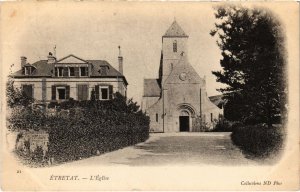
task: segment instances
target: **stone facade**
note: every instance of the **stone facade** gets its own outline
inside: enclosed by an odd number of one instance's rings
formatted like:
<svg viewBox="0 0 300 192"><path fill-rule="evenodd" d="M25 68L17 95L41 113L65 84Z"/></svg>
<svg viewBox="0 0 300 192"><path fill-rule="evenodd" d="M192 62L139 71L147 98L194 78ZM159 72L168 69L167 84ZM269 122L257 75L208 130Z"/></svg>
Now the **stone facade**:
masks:
<svg viewBox="0 0 300 192"><path fill-rule="evenodd" d="M47 103L55 101L58 102L72 98L76 100L90 100L93 94L97 97L94 99L107 100L112 98L114 93L118 92L125 96L127 95L127 86L128 84L124 75L123 74L123 58L120 54L118 58L119 66L119 70L114 69L108 62L101 60L84 60L74 55L70 55L58 60L49 52L48 60L41 60L32 64L26 63L26 57L21 57L21 63L22 69L11 75L14 80L14 85L16 88L23 89L28 96L34 98L36 102Z"/></svg>
<svg viewBox="0 0 300 192"><path fill-rule="evenodd" d="M189 62L187 55L187 47L188 37L175 20L162 38L162 51L159 75L159 79L144 79L144 92L142 104L143 109L150 118L150 131L155 132L173 132L188 131L193 132L202 131L204 126L208 129L212 129L224 111L211 102L207 95L206 88L206 82L205 78L201 78Z"/></svg>

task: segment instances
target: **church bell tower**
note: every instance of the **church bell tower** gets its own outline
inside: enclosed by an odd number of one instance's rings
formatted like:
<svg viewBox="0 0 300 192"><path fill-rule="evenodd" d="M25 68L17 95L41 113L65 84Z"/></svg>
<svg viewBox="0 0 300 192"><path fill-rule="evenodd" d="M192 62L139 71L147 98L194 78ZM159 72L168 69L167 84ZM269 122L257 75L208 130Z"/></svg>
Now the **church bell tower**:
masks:
<svg viewBox="0 0 300 192"><path fill-rule="evenodd" d="M178 62L182 55L188 56L187 55L187 44L188 36L182 29L175 20L166 32L162 37L162 63L161 67L162 67L161 71L162 79L162 87L166 79L174 68L180 63Z"/></svg>

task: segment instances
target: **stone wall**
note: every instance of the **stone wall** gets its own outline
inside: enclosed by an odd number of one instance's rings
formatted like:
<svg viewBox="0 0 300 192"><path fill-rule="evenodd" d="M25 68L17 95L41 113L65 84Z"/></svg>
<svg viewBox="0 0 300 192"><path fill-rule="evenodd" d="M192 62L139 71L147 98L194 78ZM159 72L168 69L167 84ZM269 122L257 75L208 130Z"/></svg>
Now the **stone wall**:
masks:
<svg viewBox="0 0 300 192"><path fill-rule="evenodd" d="M44 154L48 151L49 135L47 132L43 131L34 131L30 130L32 131L23 131L18 134L16 141L16 150L27 152L34 152L38 146L42 147ZM28 145L30 146L25 146ZM27 151L28 150L30 151Z"/></svg>

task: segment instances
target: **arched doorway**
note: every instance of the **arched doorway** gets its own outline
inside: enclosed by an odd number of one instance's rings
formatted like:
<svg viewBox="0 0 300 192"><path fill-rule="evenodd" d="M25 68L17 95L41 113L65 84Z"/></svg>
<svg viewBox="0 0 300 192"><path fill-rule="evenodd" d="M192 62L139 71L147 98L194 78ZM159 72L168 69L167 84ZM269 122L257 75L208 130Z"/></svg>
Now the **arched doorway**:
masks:
<svg viewBox="0 0 300 192"><path fill-rule="evenodd" d="M183 110L180 112L179 119L179 131L182 132L188 132L190 129L190 117L189 113L185 110Z"/></svg>
<svg viewBox="0 0 300 192"><path fill-rule="evenodd" d="M192 130L192 119L195 115L195 111L191 105L186 103L178 105L177 109L179 113L178 122L179 120L179 131L182 132L188 132Z"/></svg>

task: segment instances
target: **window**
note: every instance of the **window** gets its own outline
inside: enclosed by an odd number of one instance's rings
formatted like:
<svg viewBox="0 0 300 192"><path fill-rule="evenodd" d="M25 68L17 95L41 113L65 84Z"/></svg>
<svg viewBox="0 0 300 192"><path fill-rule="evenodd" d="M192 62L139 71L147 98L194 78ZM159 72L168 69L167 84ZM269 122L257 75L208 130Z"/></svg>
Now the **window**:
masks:
<svg viewBox="0 0 300 192"><path fill-rule="evenodd" d="M76 68L77 70L77 77L79 73L78 68L77 66L77 68L73 67L55 67L55 76L58 77L72 77L76 76Z"/></svg>
<svg viewBox="0 0 300 192"><path fill-rule="evenodd" d="M33 98L33 85L22 85L22 89L25 95L30 98Z"/></svg>
<svg viewBox="0 0 300 192"><path fill-rule="evenodd" d="M64 76L63 75L63 67L56 67L55 70L55 76L60 77Z"/></svg>
<svg viewBox="0 0 300 192"><path fill-rule="evenodd" d="M109 98L109 92L108 87L101 87L100 90L100 100L108 100Z"/></svg>
<svg viewBox="0 0 300 192"><path fill-rule="evenodd" d="M60 100L69 99L70 97L70 86L68 85L52 85L51 88L51 96L52 94L51 99L54 100Z"/></svg>
<svg viewBox="0 0 300 192"><path fill-rule="evenodd" d="M211 122L213 122L213 113L211 113Z"/></svg>
<svg viewBox="0 0 300 192"><path fill-rule="evenodd" d="M107 75L108 67L109 66L100 66L101 70L100 68L100 74L103 75Z"/></svg>
<svg viewBox="0 0 300 192"><path fill-rule="evenodd" d="M25 75L31 75L32 73L32 67L25 67Z"/></svg>
<svg viewBox="0 0 300 192"><path fill-rule="evenodd" d="M88 76L88 67L80 67L80 76Z"/></svg>
<svg viewBox="0 0 300 192"><path fill-rule="evenodd" d="M158 114L156 112L156 122L158 122Z"/></svg>
<svg viewBox="0 0 300 192"><path fill-rule="evenodd" d="M173 69L173 63L171 63L170 67L170 71L174 70Z"/></svg>
<svg viewBox="0 0 300 192"><path fill-rule="evenodd" d="M58 100L62 100L66 99L66 88L64 87L57 87L57 96Z"/></svg>
<svg viewBox="0 0 300 192"><path fill-rule="evenodd" d="M95 98L101 100L108 100L113 99L113 86L111 85L96 85L95 88ZM92 95L91 96L92 98Z"/></svg>
<svg viewBox="0 0 300 192"><path fill-rule="evenodd" d="M177 52L177 41L175 39L173 42L173 52Z"/></svg>
<svg viewBox="0 0 300 192"><path fill-rule="evenodd" d="M69 76L71 77L75 76L75 68L73 67L69 67Z"/></svg>

